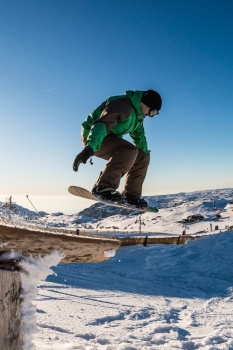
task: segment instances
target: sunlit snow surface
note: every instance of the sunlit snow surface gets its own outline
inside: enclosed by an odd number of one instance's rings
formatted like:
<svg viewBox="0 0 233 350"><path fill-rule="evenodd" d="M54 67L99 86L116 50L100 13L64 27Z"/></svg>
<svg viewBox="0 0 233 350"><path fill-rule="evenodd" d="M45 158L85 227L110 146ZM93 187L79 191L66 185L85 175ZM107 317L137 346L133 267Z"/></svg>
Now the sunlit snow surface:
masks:
<svg viewBox="0 0 233 350"><path fill-rule="evenodd" d="M35 301L37 334L32 331L31 349L44 350L60 350L65 349L98 350L185 349L189 350L200 349L214 350L219 349L233 350L233 254L233 229L225 230L233 225L232 189L215 191L213 194L209 191L190 194L179 194L176 199L166 196L160 200L161 208L158 214L145 213L140 217L146 223L142 227L143 234L159 232L168 235L180 235L184 228L182 223L177 223L189 215L200 214L204 216L204 221L188 225L186 233L195 235L199 231L205 236L183 245L156 245L145 247L141 245L123 247L107 261L102 263L59 264L51 269L56 273L47 277L42 273L41 282L31 279L32 286L40 283ZM134 231L138 230L137 216L123 215L119 213L103 218L89 218L87 214L91 212L91 207L86 215L78 213L71 216L55 215L46 216L47 222L60 227L85 227L118 227L122 234L126 234L125 227ZM41 225L41 218L34 217L32 223ZM16 220L23 222L18 212ZM216 214L222 215L216 222Z"/></svg>
<svg viewBox="0 0 233 350"><path fill-rule="evenodd" d="M48 281L41 284L36 302L37 310L37 325L40 332L36 335L35 342L38 349L125 349L233 349L233 261L232 257L233 243L233 231L204 238L190 242L186 245L162 245L146 247L142 246L122 247L115 257L108 261L100 264L82 264L58 265L55 269L57 276L49 276Z"/></svg>

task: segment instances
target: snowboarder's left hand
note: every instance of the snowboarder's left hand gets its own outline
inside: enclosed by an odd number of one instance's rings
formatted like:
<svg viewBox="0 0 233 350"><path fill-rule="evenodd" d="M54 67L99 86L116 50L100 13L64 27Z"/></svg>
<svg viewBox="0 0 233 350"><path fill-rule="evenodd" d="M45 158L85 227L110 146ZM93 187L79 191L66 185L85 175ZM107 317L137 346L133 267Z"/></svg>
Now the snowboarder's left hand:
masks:
<svg viewBox="0 0 233 350"><path fill-rule="evenodd" d="M86 164L87 160L92 156L94 155L94 151L90 146L86 146L76 157L73 163L73 169L76 173L78 170L78 168L81 163Z"/></svg>

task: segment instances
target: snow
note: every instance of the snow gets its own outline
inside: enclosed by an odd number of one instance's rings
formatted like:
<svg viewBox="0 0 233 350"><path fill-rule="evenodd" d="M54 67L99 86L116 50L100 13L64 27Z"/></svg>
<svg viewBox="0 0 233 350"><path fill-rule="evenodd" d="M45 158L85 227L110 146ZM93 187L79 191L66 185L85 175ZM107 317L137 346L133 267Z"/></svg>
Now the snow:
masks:
<svg viewBox="0 0 233 350"><path fill-rule="evenodd" d="M66 216L62 214L44 216L47 226L77 228L84 229L88 227L89 232L95 232L97 226L102 228L98 234L104 234L110 228L111 236L138 235L179 236L186 226L187 235L202 236L200 239L190 240L184 245L141 245L122 247L117 253L108 251L109 260L102 263L59 264L61 256L56 252L45 258L24 258L22 263L23 271L27 271L22 278L25 303L23 308L26 340L23 350L59 350L68 349L91 350L166 350L175 349L192 350L196 349L213 350L233 350L233 261L232 257L233 245L233 226L232 189L218 190L148 198L152 202L160 205L159 214L145 213L140 216L144 223L139 233L139 215L123 215L116 211L107 216L103 208L98 208L99 216L90 218L87 214L95 212L95 208L89 208L85 213ZM204 220L190 224L184 224L181 220L195 214L204 215ZM42 226L41 218L30 213L31 219L27 223ZM19 211L13 215L16 222L27 225ZM217 219L217 214L222 216Z"/></svg>
<svg viewBox="0 0 233 350"><path fill-rule="evenodd" d="M38 349L109 349L233 349L233 331L232 327L233 317L232 303L233 299L233 262L232 258L233 238L233 231L203 238L193 241L189 241L187 245L170 245L122 247L117 255L107 262L99 264L58 265L55 269L57 276L52 276L40 286L37 301L37 324L39 331L35 340Z"/></svg>
<svg viewBox="0 0 233 350"><path fill-rule="evenodd" d="M114 257L116 253L115 249L112 249L104 251L104 256L108 258L110 258Z"/></svg>

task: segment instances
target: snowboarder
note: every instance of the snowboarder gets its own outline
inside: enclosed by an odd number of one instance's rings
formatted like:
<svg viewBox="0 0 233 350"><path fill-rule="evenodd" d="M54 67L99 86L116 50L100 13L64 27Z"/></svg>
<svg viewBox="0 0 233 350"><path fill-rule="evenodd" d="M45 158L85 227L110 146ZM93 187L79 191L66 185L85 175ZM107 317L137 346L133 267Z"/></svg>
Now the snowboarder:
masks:
<svg viewBox="0 0 233 350"><path fill-rule="evenodd" d="M146 176L150 158L143 123L145 117L158 115L162 105L162 100L160 94L152 89L147 91L126 91L124 95L110 97L105 101L90 114L88 116L82 124L81 136L84 148L76 157L73 164L73 170L76 171L81 163L86 163L88 159L94 155L107 161L106 165L99 177L92 190L92 193L105 199L113 201L125 201L134 206L143 208L147 206L147 202L141 198L143 182ZM121 178L126 174L124 189L122 195L117 191ZM129 134L133 141L134 145L121 137L126 134Z"/></svg>

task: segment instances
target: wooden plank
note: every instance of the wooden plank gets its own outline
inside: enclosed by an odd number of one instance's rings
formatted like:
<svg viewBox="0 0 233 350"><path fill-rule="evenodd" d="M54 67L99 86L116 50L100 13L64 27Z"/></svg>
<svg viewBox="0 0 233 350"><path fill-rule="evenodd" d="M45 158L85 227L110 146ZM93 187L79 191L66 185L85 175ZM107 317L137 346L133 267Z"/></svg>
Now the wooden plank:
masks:
<svg viewBox="0 0 233 350"><path fill-rule="evenodd" d="M119 240L112 239L98 238L85 237L54 233L43 232L8 226L0 225L0 253L11 250L19 252L26 256L32 254L34 257L39 255L43 256L55 250L64 252L67 256L60 262L64 263L79 262L101 262L107 260L112 256L111 251L113 252L118 250L121 244ZM7 243L7 245L3 245L2 243Z"/></svg>
<svg viewBox="0 0 233 350"><path fill-rule="evenodd" d="M178 236L164 237L160 237L141 236L137 237L122 237L118 239L121 241L121 246L128 246L140 244L144 245L157 244L184 244L189 240L193 240L197 238L198 238L198 236L194 237L195 236Z"/></svg>
<svg viewBox="0 0 233 350"><path fill-rule="evenodd" d="M21 284L20 280L20 276L19 272L12 271L8 271L0 269L0 349L9 350L22 350L21 318L20 301Z"/></svg>

